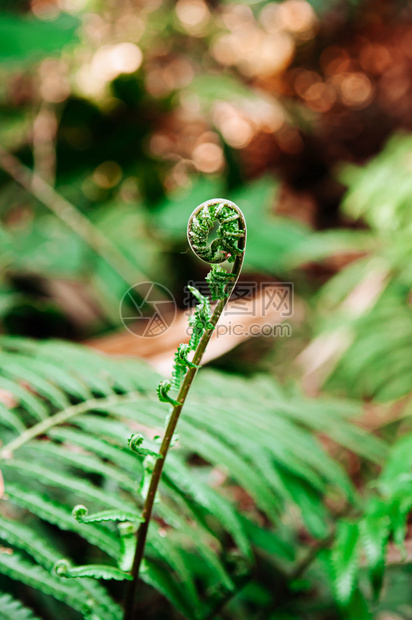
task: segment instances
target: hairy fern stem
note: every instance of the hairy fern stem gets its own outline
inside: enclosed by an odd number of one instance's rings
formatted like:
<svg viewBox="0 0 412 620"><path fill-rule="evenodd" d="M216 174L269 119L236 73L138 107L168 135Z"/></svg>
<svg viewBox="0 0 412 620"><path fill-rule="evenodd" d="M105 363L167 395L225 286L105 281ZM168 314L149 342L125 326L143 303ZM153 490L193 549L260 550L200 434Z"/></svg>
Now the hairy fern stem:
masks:
<svg viewBox="0 0 412 620"><path fill-rule="evenodd" d="M187 370L174 403L154 467L142 514L142 522L137 531L137 541L135 554L131 571L132 579L129 584L126 596L124 620L133 620L136 589L156 494L161 477L166 457L172 441L181 412L207 346L212 336L214 330L240 274L243 262L246 242L246 223L242 212L235 203L222 199L213 199L199 205L190 216L188 226L188 240L193 251L200 259L213 264L229 261L233 263L232 272L224 274L222 269L212 269L207 279L211 287L212 297L218 301L211 317L195 313L191 324L193 331L191 342L197 333L200 337L199 324L203 325L201 338L197 341L192 360L187 366ZM209 232L217 221L219 225L216 238L209 246L208 241ZM196 298L202 297L199 293Z"/></svg>

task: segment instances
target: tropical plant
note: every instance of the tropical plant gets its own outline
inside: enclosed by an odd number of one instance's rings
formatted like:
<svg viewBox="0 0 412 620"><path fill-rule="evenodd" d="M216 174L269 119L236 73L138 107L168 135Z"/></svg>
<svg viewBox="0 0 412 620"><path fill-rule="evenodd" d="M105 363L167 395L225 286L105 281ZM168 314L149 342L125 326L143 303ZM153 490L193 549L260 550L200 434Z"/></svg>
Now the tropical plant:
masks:
<svg viewBox="0 0 412 620"><path fill-rule="evenodd" d="M243 258L246 231L242 214L234 203L215 199L197 207L189 221L189 241L195 253L209 262L233 261L232 274L214 264L208 278L213 300L217 302L212 314L208 299L193 289L199 303L190 319L192 334L188 345L181 344L176 354L172 382L162 380L157 390L159 400L172 405L159 451L156 447L163 418L162 408L153 398L155 374L138 362L115 362L73 345L53 342L36 343L25 339L3 338L1 387L11 400L8 408L2 405L5 444L1 451L8 513L1 517L0 535L6 544L1 557L1 572L63 602L88 618L119 618L123 613L120 604L94 579L133 580L126 598L125 618L133 618L134 594L138 576L159 590L188 618L212 617L253 572L253 544L259 545L260 531L267 531L264 538L287 573L295 558L298 528L279 529L279 517L291 504L300 508L302 521L316 539L328 538L334 519L321 497L356 508L361 499L342 467L323 450L313 433L322 429L334 441L376 463L385 449L384 443L354 426L349 419L355 412L352 405L325 400L324 405L284 393L273 381L261 376L247 381L206 372L188 394L204 351L239 274ZM112 561L77 565L55 530L48 532L46 523L78 535L92 545L86 555L98 559L109 556ZM230 479L237 484L257 505L241 514L230 494ZM209 486L204 478L218 469L225 473L228 498ZM179 424L179 447L168 451L178 439L174 432L185 400L188 406ZM20 603L5 597L6 619L18 608ZM216 239L208 246L208 234L216 220L219 224ZM27 522L18 522L25 510L31 515ZM195 466L188 464L195 454L202 460ZM154 503L158 485L161 501ZM147 536L147 554L142 561ZM171 397L172 386L178 395Z"/></svg>
<svg viewBox="0 0 412 620"><path fill-rule="evenodd" d="M410 11L404 2L326 2L322 0L133 2L5 0L0 19L0 332L0 347L0 620L119 619L125 616L151 619L298 620L410 620L412 613L410 532L412 451L411 405L411 136L398 131L410 130ZM159 281L178 294L189 277L199 281L205 274L195 255L211 264L208 297L192 287L191 337L176 350L170 383L137 359L112 359L68 342L21 337L84 339L96 334L104 350L104 332L119 325L119 300L136 281ZM296 306L291 338L251 338L197 374L201 354L243 261L243 277L254 281L283 279L294 282ZM238 219L215 202L192 219L189 241L196 253L186 252L187 214L207 195L230 195L248 222L248 251L235 259L233 275L213 261L242 248ZM208 246L208 233L213 216L229 236Z"/></svg>
<svg viewBox="0 0 412 620"><path fill-rule="evenodd" d="M221 599L236 592L245 575L251 575L255 544L264 546L287 574L302 554L299 532L301 522L320 541L329 535L335 519L321 497L351 505L360 498L341 466L327 454L314 434L320 429L348 449L378 463L385 448L383 443L354 426L350 418L359 411L352 404L330 399L316 402L285 392L272 380L263 376L248 380L204 370L191 390L184 416L179 420L179 444L170 452L160 486L160 501L155 504L141 579L164 594L188 618L206 617ZM159 377L143 363L134 361L114 361L74 345L61 342L38 343L24 339L3 337L1 388L14 400L2 408L2 469L5 482L1 535L3 546L0 572L62 602L88 617L116 618L122 615L121 609L99 584L90 578L66 579L54 573L55 563L67 558L75 564L78 555L107 564L106 574L100 565L96 576L118 576L117 570L129 571L134 549L134 526L116 527L112 520L138 522L147 481L146 455L131 450L124 439L137 432L144 433L147 449L156 451L156 438L163 425L164 409L153 396ZM39 594L5 585L15 594L47 618L52 608ZM252 497L257 508L240 509L233 484L244 490L245 497ZM295 517L286 529L281 524L281 516L291 510ZM78 504L86 505L92 519L86 519L82 510L71 511ZM218 476L217 489L207 482ZM67 539L60 533L69 531L75 534Z"/></svg>

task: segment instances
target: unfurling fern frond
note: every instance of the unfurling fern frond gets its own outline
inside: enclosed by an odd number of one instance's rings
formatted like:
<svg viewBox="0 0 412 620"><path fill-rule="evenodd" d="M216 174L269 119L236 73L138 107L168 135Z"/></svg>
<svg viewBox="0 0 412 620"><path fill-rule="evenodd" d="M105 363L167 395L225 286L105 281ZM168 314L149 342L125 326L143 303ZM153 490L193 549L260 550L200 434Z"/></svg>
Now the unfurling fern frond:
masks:
<svg viewBox="0 0 412 620"><path fill-rule="evenodd" d="M97 607L96 602L91 599L79 583L75 582L64 582L58 577L52 574L37 564L32 563L23 558L21 554L14 552L10 554L3 552L0 555L0 572L12 579L27 585L68 605L73 609L79 612L85 617L89 614L93 606Z"/></svg>
<svg viewBox="0 0 412 620"><path fill-rule="evenodd" d="M212 265L212 268L205 278L209 285L212 300L216 301L222 298L230 297L231 289L228 285L232 284L233 285L237 277L232 273L227 272L226 270L219 265Z"/></svg>
<svg viewBox="0 0 412 620"><path fill-rule="evenodd" d="M193 212L189 221L188 232L188 239L192 249L197 256L208 263L220 263L226 260L233 262L235 257L242 255L243 249L238 246L238 241L246 236L243 217L238 207L230 201L222 199L213 199L202 204ZM208 236L215 223L218 223L217 238L208 246Z"/></svg>
<svg viewBox="0 0 412 620"><path fill-rule="evenodd" d="M99 566L129 572L136 546L135 532L141 513L142 498L148 494L155 458L142 445L142 434L135 431L149 429L152 437L164 426L164 410L153 394L160 377L148 366L134 360L113 360L72 344L0 338L1 348L18 363L58 387L70 403L60 410L52 393L41 395L25 383L20 384L48 414L43 420L30 416L33 403L16 397L9 411L26 425L11 427L0 415L2 470L5 483L4 505L8 516L0 524L0 546L11 551L0 554L0 573L56 599L61 618L67 604L86 618L94 614L103 620L120 620L122 611L102 585L92 579L66 579L50 573L52 565L63 557L53 538L47 539L50 523L55 531L68 532L78 555L82 549ZM229 536L250 567L253 558L248 517L241 516L223 481L222 488L209 487L203 466L187 465L187 457L195 455L214 470L224 470L231 489L234 483L241 487L272 525L293 502L302 514L298 527L312 528L315 520L328 524L328 512L322 505L322 496L332 489L337 496L351 503L355 492L340 466L323 450L314 433L320 428L337 441L377 463L385 452L385 444L352 424L349 419L354 413L353 403L320 398L316 401L286 394L271 378L246 379L205 370L194 385L179 428L180 441L169 455L159 489L161 500L153 506L154 519L149 534L142 580L162 593L190 620L209 611L209 601L202 596L218 581L229 592L235 569L221 550ZM72 517L72 507L85 502L91 512L85 524ZM126 444L125 437L136 435L137 458ZM282 549L282 535L276 530L269 533ZM200 604L194 600L193 589L202 595ZM21 586L22 601L31 600L25 597L25 586Z"/></svg>
<svg viewBox="0 0 412 620"><path fill-rule="evenodd" d="M159 454L147 448L143 448L142 445L144 440L144 436L139 433L137 434L133 434L127 441L129 448L134 452L144 457L151 456L155 458L159 458Z"/></svg>
<svg viewBox="0 0 412 620"><path fill-rule="evenodd" d="M203 296L195 287L188 286L188 290L194 295L199 302L196 307L194 313L189 318L189 326L191 330L191 335L189 343L189 349L195 351L201 339L206 331L214 329L214 325L211 320L212 318L212 312L210 307L210 303L207 297Z"/></svg>
<svg viewBox="0 0 412 620"><path fill-rule="evenodd" d="M179 404L177 401L169 396L169 391L171 390L172 386L171 382L167 380L162 380L157 388L157 392L158 398L160 402L168 403L174 406Z"/></svg>
<svg viewBox="0 0 412 620"><path fill-rule="evenodd" d="M74 518L80 523L109 522L107 521L116 522L131 522L136 523L142 521L141 516L136 513L128 511L111 510L103 511L89 515L86 507L82 505L76 505L72 513Z"/></svg>
<svg viewBox="0 0 412 620"><path fill-rule="evenodd" d="M174 390L179 390L184 377L189 367L190 368L197 368L198 366L186 358L192 350L190 344L180 344L175 354L173 370L172 371L172 379L171 383Z"/></svg>
<svg viewBox="0 0 412 620"><path fill-rule="evenodd" d="M95 565L77 566L73 567L67 560L62 559L55 564L54 569L55 574L60 577L71 578L79 578L91 577L97 579L111 580L111 579L119 581L127 580L131 580L132 578L130 574L114 567L101 565Z"/></svg>

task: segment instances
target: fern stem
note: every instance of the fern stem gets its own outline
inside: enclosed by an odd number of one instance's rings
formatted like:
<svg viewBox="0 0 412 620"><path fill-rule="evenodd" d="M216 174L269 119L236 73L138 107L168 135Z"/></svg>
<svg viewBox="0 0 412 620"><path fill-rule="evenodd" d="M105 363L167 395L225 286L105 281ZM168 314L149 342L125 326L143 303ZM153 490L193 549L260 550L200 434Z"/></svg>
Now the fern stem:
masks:
<svg viewBox="0 0 412 620"><path fill-rule="evenodd" d="M154 466L149 488L142 513L143 522L138 527L136 549L131 572L133 580L129 582L126 595L124 620L134 620L134 603L141 564L143 559L146 540L153 509L156 494L169 448L176 429L177 424L191 386L199 368L204 353L219 319L225 307L229 297L238 280L243 263L246 240L246 224L243 214L239 208L233 203L219 199L215 199L204 203L195 209L189 220L188 229L189 233L192 225L201 210L217 203L225 203L234 207L239 216L239 228L244 234L238 240L238 253L235 258L232 271L233 279L224 289L224 295L218 302L215 308L210 321L211 327L205 331L194 353L193 360L193 366L188 369L177 397L177 403L173 407L159 451L159 455ZM190 241L190 233L189 241L193 251L201 260L205 260ZM226 258L220 258L219 262L223 262ZM209 256L205 262L211 261Z"/></svg>

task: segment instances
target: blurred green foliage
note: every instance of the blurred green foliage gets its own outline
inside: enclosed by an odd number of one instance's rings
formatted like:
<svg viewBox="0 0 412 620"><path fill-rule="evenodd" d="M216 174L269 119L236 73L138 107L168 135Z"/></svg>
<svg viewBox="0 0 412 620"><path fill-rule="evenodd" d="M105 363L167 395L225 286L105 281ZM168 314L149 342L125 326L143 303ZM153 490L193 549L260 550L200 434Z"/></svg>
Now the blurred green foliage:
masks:
<svg viewBox="0 0 412 620"><path fill-rule="evenodd" d="M293 281L301 311L290 339L251 339L217 362L228 370L202 374L157 510L142 605L155 619L202 615L202 600L215 618L300 620L411 618L409 533L412 375L411 244L412 18L408 2L336 2L295 0L254 2L155 1L122 3L93 0L34 0L2 3L0 32L0 322L2 331L0 400L1 442L15 439L28 427L68 406L88 404L75 429L64 426L25 447L26 469L7 463L16 505L33 512L1 513L0 538L16 552L1 554L7 574L0 605L4 618L30 617L14 596L43 618L61 617L63 607L49 596L48 585L76 610L86 600L84 587L62 587L50 573L50 550L43 546L45 538L59 557L73 546L71 536L49 526L57 516L41 495L49 494L50 470L91 485L96 493L119 492L130 463L124 443L131 421L157 433L162 422L152 398L153 373L146 365L111 361L65 343L35 343L25 337L83 339L120 328L119 301L132 283L145 279L164 284L181 301L184 284L203 276L202 266L187 252L186 219L196 205L213 196L226 196L241 206L249 227L244 280ZM132 408L96 413L96 402L136 393L143 422ZM54 492L62 521L79 531L67 511L78 498L64 483ZM100 617L117 618L121 612L97 583L88 582L92 598L101 599ZM69 227L61 210L53 208L57 198L63 197L87 224ZM80 565L100 553L92 545L80 545L72 559ZM110 471L100 443L125 459ZM15 585L15 579L37 586L39 577L48 583L37 594ZM21 514L27 526L20 540L12 527ZM18 493L18 478L33 477L24 497ZM28 578L28 557L17 558L19 548L33 551ZM109 528L115 550L110 559L117 561L120 542ZM42 468L43 484L30 471L31 462ZM218 587L220 578L235 582L232 590ZM75 454L84 456L80 469L70 459ZM109 589L116 602L123 594L115 586ZM113 261L113 245L124 262ZM49 470L38 459L41 447ZM67 607L68 620L80 617ZM17 159L10 169L9 153Z"/></svg>
<svg viewBox="0 0 412 620"><path fill-rule="evenodd" d="M12 13L2 13L0 25L0 63L20 66L35 62L40 58L55 53L59 53L67 44L76 44L76 31L79 25L79 20L72 16L66 15L62 16L50 23L38 20L33 16L22 17Z"/></svg>

